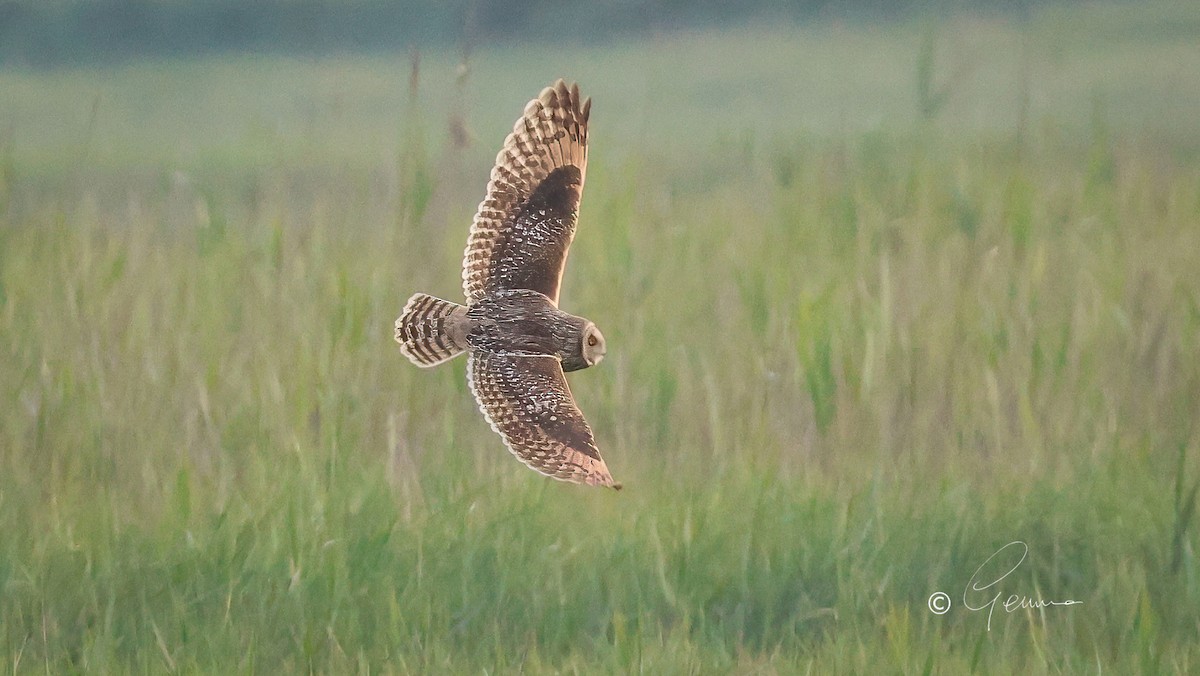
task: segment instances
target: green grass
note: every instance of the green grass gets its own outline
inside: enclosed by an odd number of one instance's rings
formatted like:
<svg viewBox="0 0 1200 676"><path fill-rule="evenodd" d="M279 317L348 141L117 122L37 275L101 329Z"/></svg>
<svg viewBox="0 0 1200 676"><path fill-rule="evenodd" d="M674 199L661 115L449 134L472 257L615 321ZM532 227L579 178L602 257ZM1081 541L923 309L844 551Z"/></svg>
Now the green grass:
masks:
<svg viewBox="0 0 1200 676"><path fill-rule="evenodd" d="M1029 111L1019 128L1020 85L990 85L984 74L1020 61L1000 48L1023 28L997 19L908 26L820 26L799 33L734 31L585 49L554 72L517 47L485 49L464 93L449 85L449 56L427 55L418 100L407 99L405 57L302 62L226 58L82 72L0 73L9 125L0 129L0 661L13 672L426 672L1194 673L1200 666L1200 573L1193 513L1200 473L1200 128L1182 109L1200 99L1200 67L1155 80L1144 75L1197 58L1186 37L1105 6L1041 13L1030 21ZM611 348L605 362L570 379L622 492L595 491L544 480L512 459L475 410L460 361L428 372L412 368L391 340L391 324L411 291L458 294L457 264L493 151L524 100L557 74L576 75L595 97L592 161L563 306L598 322ZM1083 605L987 614L963 609L963 592L977 567L1012 540L1027 542L1029 558L999 586L1005 593ZM466 151L442 148L445 104L462 95L478 140ZM941 51L957 30L982 64L953 82ZM922 121L918 79L949 93ZM948 593L954 607L937 617L925 604L935 590ZM1196 12L1164 4L1153 16L1196 20ZM804 56L822 80L789 69ZM867 55L833 70L843 51Z"/></svg>

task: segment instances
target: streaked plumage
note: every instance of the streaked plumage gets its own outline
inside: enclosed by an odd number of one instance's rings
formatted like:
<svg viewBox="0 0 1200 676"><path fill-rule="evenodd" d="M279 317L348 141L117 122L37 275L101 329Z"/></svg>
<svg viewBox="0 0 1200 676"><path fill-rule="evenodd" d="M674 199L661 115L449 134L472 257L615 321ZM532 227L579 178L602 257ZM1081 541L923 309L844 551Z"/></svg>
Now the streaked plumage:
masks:
<svg viewBox="0 0 1200 676"><path fill-rule="evenodd" d="M465 306L419 293L410 298L396 324L395 336L403 354L420 367L435 366L465 351L468 355L467 378L483 415L515 455L533 469L559 480L618 488L600 455L590 428L573 399L564 374L597 364L605 354L604 338L593 323L558 309L560 281L574 233L587 165L587 128L591 102L580 98L578 87L559 81L528 103L498 155L484 197L471 227L463 263Z"/></svg>

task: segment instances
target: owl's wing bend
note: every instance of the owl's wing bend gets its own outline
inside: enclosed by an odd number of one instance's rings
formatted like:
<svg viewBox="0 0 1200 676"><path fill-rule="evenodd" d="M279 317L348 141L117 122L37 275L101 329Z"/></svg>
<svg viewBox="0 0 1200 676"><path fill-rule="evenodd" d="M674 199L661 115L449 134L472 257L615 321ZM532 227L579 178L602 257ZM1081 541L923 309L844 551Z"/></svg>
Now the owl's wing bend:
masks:
<svg viewBox="0 0 1200 676"><path fill-rule="evenodd" d="M493 291L504 289L530 289L545 294L557 306L562 271L575 230L577 213L586 174L588 122L591 100L581 100L577 84L569 87L561 78L528 104L497 156L487 189L471 227L463 264L463 286L469 305Z"/></svg>
<svg viewBox="0 0 1200 676"><path fill-rule="evenodd" d="M506 355L471 349L468 360L467 375L469 386L484 416L515 456L534 470L559 480L582 484L620 488L614 481L595 444L592 431L574 401L558 359L548 355Z"/></svg>

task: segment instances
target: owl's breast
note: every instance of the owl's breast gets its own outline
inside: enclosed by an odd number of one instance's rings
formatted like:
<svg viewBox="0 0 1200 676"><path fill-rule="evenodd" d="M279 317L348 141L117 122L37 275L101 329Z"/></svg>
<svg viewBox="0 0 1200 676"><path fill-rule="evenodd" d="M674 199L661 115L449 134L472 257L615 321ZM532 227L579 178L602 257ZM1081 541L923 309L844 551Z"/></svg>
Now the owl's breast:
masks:
<svg viewBox="0 0 1200 676"><path fill-rule="evenodd" d="M496 354L553 355L570 364L578 355L583 321L558 309L542 294L528 290L507 290L489 296L479 301L468 310L469 327L466 340L471 348Z"/></svg>
<svg viewBox="0 0 1200 676"><path fill-rule="evenodd" d="M544 324L520 318L500 316L483 318L475 322L467 336L468 344L473 348L497 354L551 355L556 353L554 335Z"/></svg>

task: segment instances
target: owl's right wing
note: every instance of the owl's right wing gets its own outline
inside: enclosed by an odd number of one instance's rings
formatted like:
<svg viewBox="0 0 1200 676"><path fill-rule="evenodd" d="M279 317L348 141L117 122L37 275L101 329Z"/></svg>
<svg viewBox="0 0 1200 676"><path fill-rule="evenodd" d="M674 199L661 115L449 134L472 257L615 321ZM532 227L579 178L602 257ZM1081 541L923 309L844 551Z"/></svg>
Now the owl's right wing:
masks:
<svg viewBox="0 0 1200 676"><path fill-rule="evenodd" d="M516 457L534 470L559 480L582 484L620 488L614 481L596 446L592 431L575 403L558 359L548 355L503 355L472 349L469 353L467 372L469 386L484 416Z"/></svg>
<svg viewBox="0 0 1200 676"><path fill-rule="evenodd" d="M577 212L586 174L588 123L591 99L581 100L577 84L570 87L561 79L528 103L496 158L484 198L473 221L463 259L463 289L469 305L497 289L530 289L546 295L557 306L562 273L575 229Z"/></svg>

